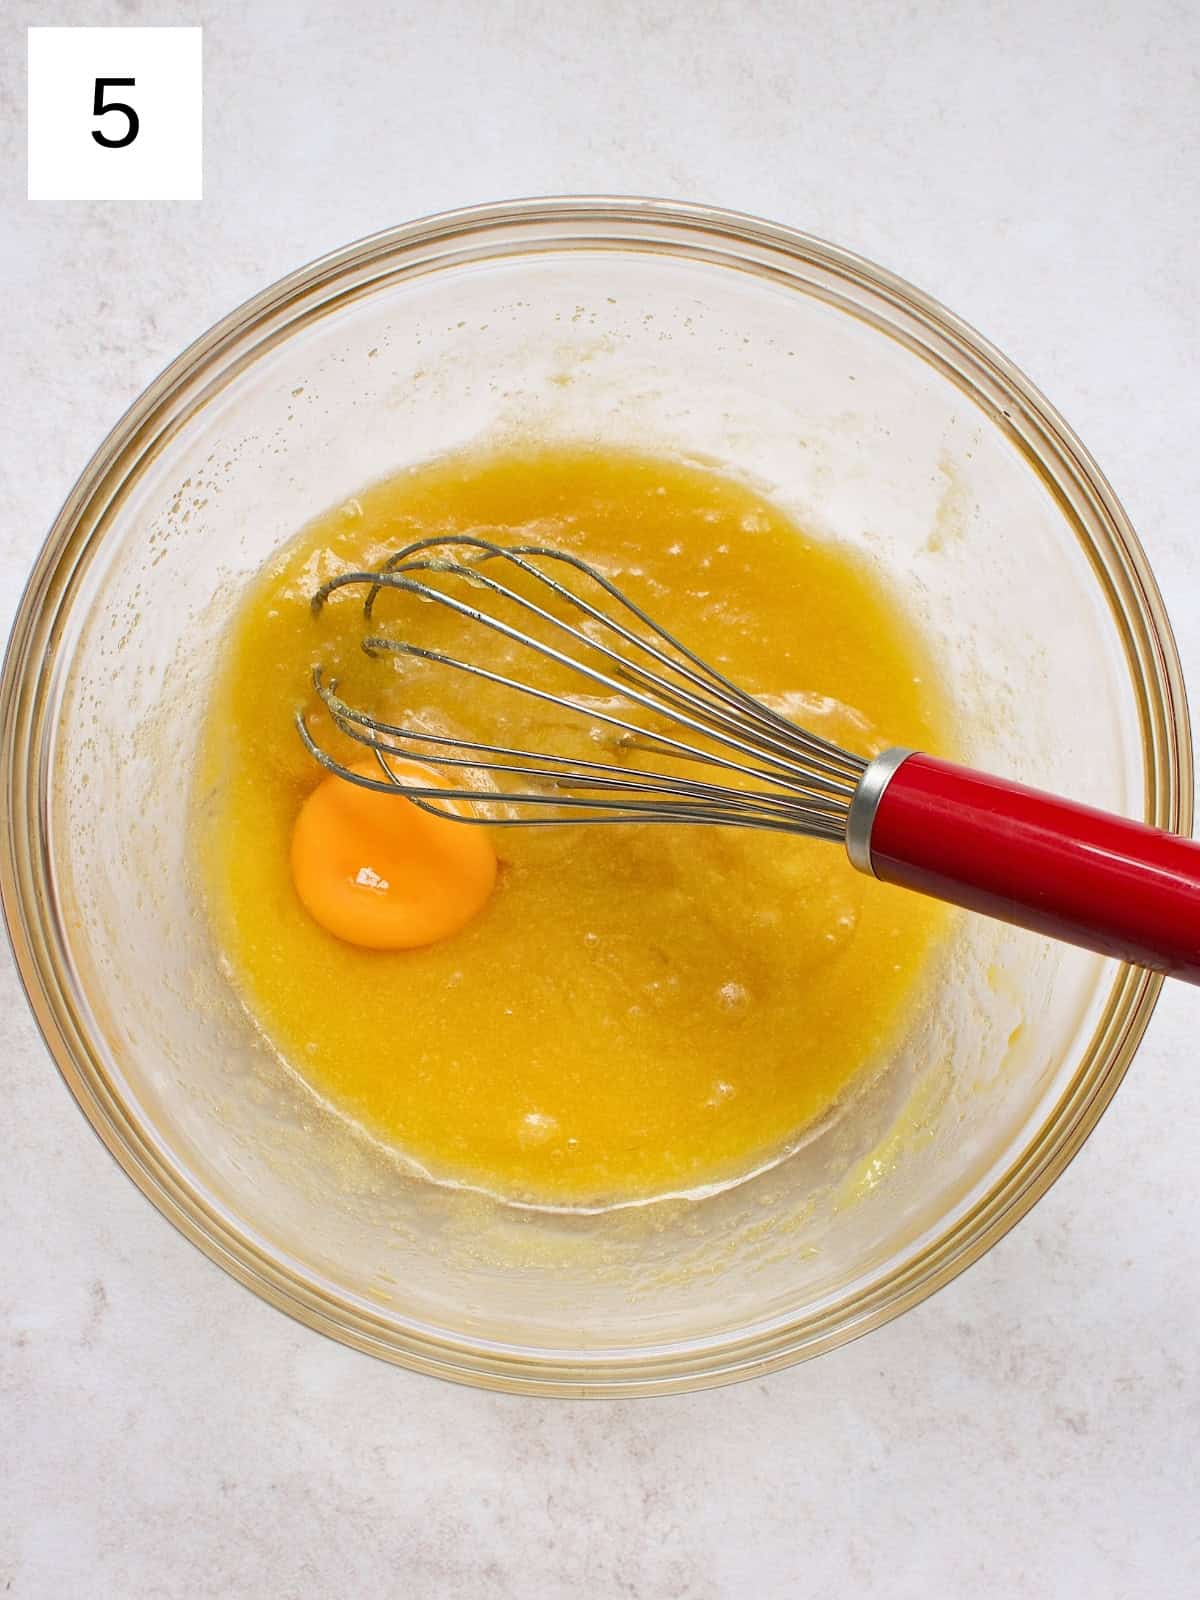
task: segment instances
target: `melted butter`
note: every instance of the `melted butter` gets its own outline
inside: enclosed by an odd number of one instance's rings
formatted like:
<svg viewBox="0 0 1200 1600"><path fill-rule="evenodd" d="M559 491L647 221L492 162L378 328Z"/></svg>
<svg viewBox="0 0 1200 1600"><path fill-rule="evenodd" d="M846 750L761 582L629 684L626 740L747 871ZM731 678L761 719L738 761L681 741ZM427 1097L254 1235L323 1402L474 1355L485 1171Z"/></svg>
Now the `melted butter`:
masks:
<svg viewBox="0 0 1200 1600"><path fill-rule="evenodd" d="M936 905L855 874L839 846L745 830L659 827L494 830L501 880L486 910L458 936L422 950L380 954L339 943L304 913L287 868L290 829L318 776L292 725L316 659L338 675L351 698L430 729L533 748L575 737L586 750L596 731L548 726L546 707L420 672L384 675L361 656L362 611L349 599L312 621L307 597L327 575L376 562L413 537L482 529L502 542L544 541L593 560L676 635L776 708L864 755L894 743L946 750L950 729L926 651L868 568L842 548L815 540L749 488L708 470L618 452L518 450L443 460L371 487L308 526L249 588L232 623L205 727L196 796L197 841L214 937L250 1012L287 1062L337 1108L434 1173L539 1202L584 1204L638 1197L726 1180L769 1160L829 1110L857 1076L882 1060L912 1005L943 917ZM429 643L477 655L478 635L442 612L429 618Z"/></svg>

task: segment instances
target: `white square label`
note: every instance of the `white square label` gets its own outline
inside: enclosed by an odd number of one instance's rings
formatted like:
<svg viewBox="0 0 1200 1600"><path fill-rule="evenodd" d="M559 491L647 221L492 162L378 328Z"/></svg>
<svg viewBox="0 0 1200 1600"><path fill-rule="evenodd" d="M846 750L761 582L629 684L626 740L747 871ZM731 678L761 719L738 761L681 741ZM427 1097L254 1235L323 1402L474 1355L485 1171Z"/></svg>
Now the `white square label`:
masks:
<svg viewBox="0 0 1200 1600"><path fill-rule="evenodd" d="M202 28L194 27L60 28L28 28L28 195L31 200L199 200L202 196Z"/></svg>

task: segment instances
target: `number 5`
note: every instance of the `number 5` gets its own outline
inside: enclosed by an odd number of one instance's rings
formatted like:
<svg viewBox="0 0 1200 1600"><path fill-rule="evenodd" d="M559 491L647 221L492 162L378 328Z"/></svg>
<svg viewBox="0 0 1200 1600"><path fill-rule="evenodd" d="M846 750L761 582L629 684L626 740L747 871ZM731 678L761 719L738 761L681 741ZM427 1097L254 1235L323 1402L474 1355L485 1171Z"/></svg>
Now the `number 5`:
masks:
<svg viewBox="0 0 1200 1600"><path fill-rule="evenodd" d="M107 148L122 148L131 144L137 137L140 125L137 111L125 102L112 100L106 104L103 97L106 89L113 87L133 87L136 83L134 78L96 78L94 88L93 115L101 116L109 112L118 112L127 119L127 129L121 137L111 138L97 130L92 130L92 138L99 144Z"/></svg>

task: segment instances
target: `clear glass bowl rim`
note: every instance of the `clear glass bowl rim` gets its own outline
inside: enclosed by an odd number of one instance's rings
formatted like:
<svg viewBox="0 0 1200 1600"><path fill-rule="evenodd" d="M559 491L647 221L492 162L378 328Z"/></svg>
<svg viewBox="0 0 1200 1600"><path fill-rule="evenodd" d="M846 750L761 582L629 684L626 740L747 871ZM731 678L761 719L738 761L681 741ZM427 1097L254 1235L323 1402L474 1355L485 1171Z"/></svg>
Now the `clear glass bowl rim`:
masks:
<svg viewBox="0 0 1200 1600"><path fill-rule="evenodd" d="M912 1258L841 1302L729 1337L590 1356L460 1339L373 1315L270 1257L202 1194L115 1092L86 1023L87 1010L74 987L49 855L49 701L64 616L124 483L235 373L290 330L398 270L434 271L484 255L616 247L703 258L785 282L798 267L811 275L798 292L816 292L900 339L965 387L1026 455L1074 524L1121 633L1138 706L1146 774L1143 818L1159 827L1191 831L1193 782L1189 720L1180 661L1156 581L1127 516L1090 454L1045 398L999 351L935 300L860 256L791 228L709 206L621 196L564 196L488 204L435 215L376 233L304 266L252 298L195 341L138 398L101 444L66 500L44 543L18 607L0 678L0 896L18 971L50 1053L86 1117L122 1168L182 1233L243 1284L308 1326L366 1352L424 1372L498 1390L568 1396L659 1394L756 1376L840 1345L916 1305L977 1259L1031 1208L1076 1155L1120 1084L1149 1021L1163 979L1135 968L1118 968L1095 1030L1061 1097L1032 1138L978 1200Z"/></svg>

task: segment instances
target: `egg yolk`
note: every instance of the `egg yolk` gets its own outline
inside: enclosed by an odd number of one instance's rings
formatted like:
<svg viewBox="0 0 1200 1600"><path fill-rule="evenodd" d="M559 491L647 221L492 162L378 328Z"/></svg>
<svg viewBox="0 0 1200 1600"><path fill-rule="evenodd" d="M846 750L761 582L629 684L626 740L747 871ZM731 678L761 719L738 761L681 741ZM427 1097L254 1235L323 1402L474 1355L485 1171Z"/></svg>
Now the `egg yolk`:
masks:
<svg viewBox="0 0 1200 1600"><path fill-rule="evenodd" d="M291 842L291 874L303 907L329 932L352 945L378 950L410 949L447 939L471 921L487 902L495 882L497 858L484 829L438 816L406 799L400 789L392 794L366 788L331 773L306 798L296 819ZM440 775L418 763L391 760L390 766L401 783L446 789L451 785ZM369 759L348 769L361 777L380 778L378 763ZM446 798L438 807L461 817L472 815L468 803Z"/></svg>

